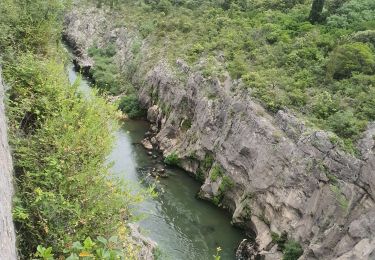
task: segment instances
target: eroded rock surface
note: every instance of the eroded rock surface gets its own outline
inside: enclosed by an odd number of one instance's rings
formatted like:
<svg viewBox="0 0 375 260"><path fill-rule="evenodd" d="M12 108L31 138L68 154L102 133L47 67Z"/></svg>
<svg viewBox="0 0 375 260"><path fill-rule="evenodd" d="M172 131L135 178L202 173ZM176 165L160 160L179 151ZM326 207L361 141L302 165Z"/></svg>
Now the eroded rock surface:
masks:
<svg viewBox="0 0 375 260"><path fill-rule="evenodd" d="M128 225L130 229L130 233L131 239L136 246L139 247L138 258L138 259L147 260L153 260L155 259L154 254L155 249L156 250L157 246L156 242L153 241L142 234L138 225L139 224L130 223L132 224L128 224Z"/></svg>
<svg viewBox="0 0 375 260"><path fill-rule="evenodd" d="M15 243L16 242L13 222L12 217L12 202L13 190L12 163L9 145L8 146L7 132L7 128L5 112L4 101L5 84L3 82L0 67L0 259L8 259L10 260L17 259Z"/></svg>
<svg viewBox="0 0 375 260"><path fill-rule="evenodd" d="M223 82L216 78L205 78L195 69L190 67L181 59L171 62L161 58L154 65L147 61L151 51L146 40L142 40L139 64L131 80L138 88L139 98L143 105L149 108L148 117L157 133L155 137L159 147L165 155L175 152L181 159L181 167L204 180L200 196L214 201L234 213L233 222L240 226L254 230L263 251L274 248L270 240L269 232L287 232L291 238L300 242L304 249L303 259L373 259L375 248L373 240L375 236L374 224L375 216L375 166L374 143L375 125L370 125L358 144L361 155L357 158L345 152L333 142L330 134L320 130L312 129L290 111L279 111L275 114L270 114L252 98L250 93L240 88L241 82L232 81L228 76ZM75 47L78 61L87 60L87 51L93 41L104 47L108 42L115 42L117 49L115 60L124 71L135 59L131 47L135 40L140 41L134 32L111 25L111 14L92 8L75 10L66 16L65 38ZM264 255L277 259L281 254L264 251ZM223 170L217 172L216 166Z"/></svg>

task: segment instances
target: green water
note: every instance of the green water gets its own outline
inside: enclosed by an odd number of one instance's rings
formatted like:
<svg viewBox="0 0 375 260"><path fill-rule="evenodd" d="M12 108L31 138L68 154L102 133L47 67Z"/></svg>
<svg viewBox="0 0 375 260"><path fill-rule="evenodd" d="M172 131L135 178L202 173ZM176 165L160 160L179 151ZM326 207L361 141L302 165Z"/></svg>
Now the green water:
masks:
<svg viewBox="0 0 375 260"><path fill-rule="evenodd" d="M139 223L147 236L157 242L162 254L161 259L182 259L207 260L212 259L217 247L222 247L221 259L235 259L235 250L244 236L242 232L230 225L230 216L224 211L219 209L207 202L195 198L195 194L199 191L200 184L185 172L175 168L166 168L169 178L160 179L159 188L159 195L155 198L142 202L137 211L147 216ZM153 158L147 154L144 148L138 144L143 138L149 126L146 121L125 121L116 133L116 144L108 160L113 161L113 172L118 175L136 185L147 185L141 183L145 178L145 171L138 169L147 167L162 166L161 157ZM85 93L89 92L89 83L85 80L81 80L81 90ZM76 76L72 66L69 71L69 79L73 82Z"/></svg>

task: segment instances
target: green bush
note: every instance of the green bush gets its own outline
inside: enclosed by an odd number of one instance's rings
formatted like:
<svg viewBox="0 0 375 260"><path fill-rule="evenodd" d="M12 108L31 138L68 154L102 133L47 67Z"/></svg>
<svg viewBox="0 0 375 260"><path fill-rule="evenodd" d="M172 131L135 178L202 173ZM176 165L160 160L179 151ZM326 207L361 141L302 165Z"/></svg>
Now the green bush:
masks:
<svg viewBox="0 0 375 260"><path fill-rule="evenodd" d="M171 166L178 166L180 162L180 159L178 155L174 152L172 152L172 153L166 156L164 160L164 163Z"/></svg>
<svg viewBox="0 0 375 260"><path fill-rule="evenodd" d="M131 94L121 98L118 108L125 113L132 119L145 117L146 115L146 110L143 108L141 106L136 95L132 94Z"/></svg>
<svg viewBox="0 0 375 260"><path fill-rule="evenodd" d="M99 259L103 260L124 259L136 259L137 255L136 253L138 249L130 243L125 248L117 236L113 236L108 239L100 236L94 241L88 236L83 242L77 241L73 242L70 246L66 248L64 254L67 260L76 260L89 258L90 259ZM39 245L37 249L37 253L35 254L39 259L46 260L53 260L53 253L51 247L47 248Z"/></svg>
<svg viewBox="0 0 375 260"><path fill-rule="evenodd" d="M215 182L216 180L224 174L224 170L223 169L220 165L217 164L213 166L210 173L210 177L211 181Z"/></svg>
<svg viewBox="0 0 375 260"><path fill-rule="evenodd" d="M163 13L167 14L171 11L172 7L172 5L170 1L168 0L161 0L157 2L159 3L155 5L155 9L161 12L165 12Z"/></svg>
<svg viewBox="0 0 375 260"><path fill-rule="evenodd" d="M330 93L326 91L324 91L320 93L313 97L312 106L312 110L315 115L319 118L325 119L327 118L334 113L339 109L339 105L338 103Z"/></svg>
<svg viewBox="0 0 375 260"><path fill-rule="evenodd" d="M288 238L288 236L286 232L284 232L280 235L274 232L271 232L272 242L278 245L278 249L282 251L284 251L286 242L287 242Z"/></svg>
<svg viewBox="0 0 375 260"><path fill-rule="evenodd" d="M114 44L110 44L104 48L93 47L89 48L89 54L93 59L95 63L93 67L90 68L90 73L96 86L102 91L106 91L113 95L117 95L127 90L122 87L126 86L125 81L118 67L115 63L113 58L116 53L116 49Z"/></svg>
<svg viewBox="0 0 375 260"><path fill-rule="evenodd" d="M214 162L214 157L211 153L207 153L204 158L204 159L201 163L202 170L206 172L210 170Z"/></svg>
<svg viewBox="0 0 375 260"><path fill-rule="evenodd" d="M374 72L375 66L375 56L373 52L369 46L363 43L355 42L357 43L350 43L340 46L333 51L328 62L327 69L328 76L337 79L341 79L350 77L354 73L359 73L370 74Z"/></svg>
<svg viewBox="0 0 375 260"><path fill-rule="evenodd" d="M365 126L364 122L356 118L354 114L350 111L339 111L329 117L328 117L327 121L330 128L341 137L346 138L350 138L357 137L361 132L364 128Z"/></svg>
<svg viewBox="0 0 375 260"><path fill-rule="evenodd" d="M226 176L223 176L219 189L222 193L224 193L232 188L233 188L234 184L233 180L229 177L225 175Z"/></svg>
<svg viewBox="0 0 375 260"><path fill-rule="evenodd" d="M94 236L102 235L109 236L119 233L124 224L122 219L131 217L130 207L137 199L115 178L108 179L109 170L105 162L112 145L114 109L102 99L94 96L88 100L76 95L76 87L71 87L64 77L64 67L53 61L38 58L32 55L24 55L17 60L16 66L6 66L4 72L7 80L12 86L10 93L10 105L8 110L11 144L14 149L14 160L17 189L14 208L14 220L17 227L19 255L24 258L29 258L35 251L36 244L51 245L55 254L61 255L66 245L87 235Z"/></svg>
<svg viewBox="0 0 375 260"><path fill-rule="evenodd" d="M293 240L290 240L286 242L285 247L283 251L283 260L296 260L303 254L303 250L300 244L297 242Z"/></svg>

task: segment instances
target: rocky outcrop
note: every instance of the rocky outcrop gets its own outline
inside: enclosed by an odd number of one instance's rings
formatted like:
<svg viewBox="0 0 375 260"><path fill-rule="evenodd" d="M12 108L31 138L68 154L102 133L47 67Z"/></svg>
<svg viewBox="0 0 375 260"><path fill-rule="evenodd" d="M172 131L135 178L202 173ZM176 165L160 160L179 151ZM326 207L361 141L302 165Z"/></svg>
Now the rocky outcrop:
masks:
<svg viewBox="0 0 375 260"><path fill-rule="evenodd" d="M152 55L147 39L142 41L140 54L137 58L131 51L132 43L139 40L135 34L111 24L112 15L94 8L76 10L67 15L65 23L65 37L75 47L80 59L86 59L90 42L96 42L100 47L114 41L117 48L116 62L125 71L137 61L137 68L131 79L138 88L140 101L149 109L148 118L158 130L155 137L159 148L166 154L177 153L181 160L180 166L204 180L200 194L233 212L233 224L255 231L260 248L266 257L278 257L279 253L269 253L275 250L270 234L288 232L289 238L299 241L305 250L302 259L373 259L375 252L374 238L375 234L375 159L374 148L375 124L370 125L358 143L360 156L356 157L344 152L335 142L331 134L320 130L310 128L290 111L279 111L275 114L270 114L251 97L251 93L241 87L241 82L231 80L228 76L223 82L216 78L204 78L196 68L191 68L181 59L171 62L161 58L153 65L146 59Z"/></svg>
<svg viewBox="0 0 375 260"><path fill-rule="evenodd" d="M131 241L139 248L138 255L137 259L148 260L153 260L155 259L154 255L155 249L156 251L157 246L156 242L155 242L141 234L140 228L137 224L133 223L129 223L128 226L130 230L130 233Z"/></svg>
<svg viewBox="0 0 375 260"><path fill-rule="evenodd" d="M12 199L13 193L12 170L12 163L9 145L8 146L7 132L7 128L5 112L4 99L5 85L2 80L1 71L0 67L0 259L10 259L8 260L16 259L15 235L12 217Z"/></svg>

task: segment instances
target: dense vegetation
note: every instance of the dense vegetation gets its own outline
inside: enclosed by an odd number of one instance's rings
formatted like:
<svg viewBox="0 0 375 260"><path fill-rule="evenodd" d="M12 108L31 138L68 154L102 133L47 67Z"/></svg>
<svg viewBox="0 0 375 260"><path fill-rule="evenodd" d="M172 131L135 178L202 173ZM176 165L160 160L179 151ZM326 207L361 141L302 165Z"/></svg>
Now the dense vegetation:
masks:
<svg viewBox="0 0 375 260"><path fill-rule="evenodd" d="M4 76L10 88L8 92L8 111L10 140L13 151L16 188L13 215L17 231L19 255L21 259L32 259L36 257L44 259L60 258L64 256L76 259L92 254L101 259L116 259L112 256L126 255L126 259L135 259L136 248L129 240L124 222L132 217L130 207L139 197L134 195L119 181L109 176L109 169L105 161L111 148L113 136L112 132L115 127L114 116L115 109L98 96L92 96L88 101L77 92L77 84L71 85L67 78L65 67L67 55L60 42L61 22L63 11L70 6L69 1L53 0L48 1L40 0L27 1L13 0L1 0L0 5L0 51ZM88 237L97 238L93 241ZM104 237L110 238L108 242Z"/></svg>
<svg viewBox="0 0 375 260"><path fill-rule="evenodd" d="M118 108L130 118L140 118L145 117L146 113L145 109L141 107L136 94L136 90L130 82L128 75L119 69L114 60L114 56L117 52L113 43L106 47L100 48L96 46L92 46L89 50L89 54L93 59L95 63L94 67L90 68L89 75L94 82L95 85L101 93L107 93L111 95L122 95L118 105Z"/></svg>
<svg viewBox="0 0 375 260"><path fill-rule="evenodd" d="M200 0L156 0L134 1L113 1L112 6L122 14L124 25L139 31L152 48L150 60L167 56L173 65L177 58L183 58L208 77L216 77L223 81L226 77L225 71L229 71L231 78L240 82L234 91L244 91L258 99L272 112L285 108L293 109L314 126L333 131L339 138L333 136L333 139L354 153L353 143L365 128L368 122L375 119L375 29L375 2L371 0L296 0L292 1L227 0L216 1Z"/></svg>

